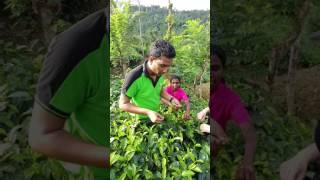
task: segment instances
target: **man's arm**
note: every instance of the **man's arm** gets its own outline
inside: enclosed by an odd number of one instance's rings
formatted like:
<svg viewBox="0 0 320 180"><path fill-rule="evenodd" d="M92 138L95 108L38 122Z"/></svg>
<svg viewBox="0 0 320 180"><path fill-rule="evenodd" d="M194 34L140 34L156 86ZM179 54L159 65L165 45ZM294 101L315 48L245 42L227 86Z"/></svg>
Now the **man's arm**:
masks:
<svg viewBox="0 0 320 180"><path fill-rule="evenodd" d="M180 108L181 106L180 102L172 96L166 92L164 88L161 90L161 92L160 96L166 100L167 100L174 106Z"/></svg>
<svg viewBox="0 0 320 180"><path fill-rule="evenodd" d="M109 150L105 147L87 143L81 140L74 137L63 129L66 120L58 117L53 114L48 112L41 107L38 103L35 103L34 106L30 125L28 141L32 149L40 153L42 153L50 157L65 161L76 163L84 165L89 165L104 168L109 168Z"/></svg>
<svg viewBox="0 0 320 180"><path fill-rule="evenodd" d="M121 93L119 101L119 108L127 112L138 114L147 115L150 110L136 106L132 104L131 103L129 98L125 95Z"/></svg>
<svg viewBox="0 0 320 180"><path fill-rule="evenodd" d="M168 100L168 102L171 98L175 98L174 97L167 93L165 89L163 88L161 91L161 92L160 96L166 100Z"/></svg>
<svg viewBox="0 0 320 180"><path fill-rule="evenodd" d="M318 149L315 143L313 143L303 149L290 159L282 163L280 167L280 176L281 180L288 180L303 179L305 176L307 169L309 163L316 160L320 158L320 154Z"/></svg>
<svg viewBox="0 0 320 180"><path fill-rule="evenodd" d="M315 143L313 143L309 145L303 149L298 152L295 156L288 160L282 163L280 167L280 176L281 180L287 180L302 179L304 178L307 171L308 164L313 161L319 160L320 156L319 147L320 141L320 126L319 121L315 130L314 139L315 137Z"/></svg>
<svg viewBox="0 0 320 180"><path fill-rule="evenodd" d="M171 103L167 100L161 97L161 102L167 105L167 106L171 106Z"/></svg>
<svg viewBox="0 0 320 180"><path fill-rule="evenodd" d="M160 123L162 122L164 118L158 113L148 109L139 107L132 104L131 104L130 100L127 96L122 93L121 92L119 103L119 108L127 112L138 114L147 115L153 123L154 122Z"/></svg>

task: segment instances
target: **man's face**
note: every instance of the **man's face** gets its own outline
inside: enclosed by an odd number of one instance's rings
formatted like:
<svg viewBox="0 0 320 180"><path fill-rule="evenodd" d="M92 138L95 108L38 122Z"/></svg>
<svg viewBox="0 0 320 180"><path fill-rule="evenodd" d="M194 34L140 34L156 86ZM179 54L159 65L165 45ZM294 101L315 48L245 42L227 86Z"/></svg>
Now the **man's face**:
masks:
<svg viewBox="0 0 320 180"><path fill-rule="evenodd" d="M172 59L166 58L168 57L161 56L161 57L153 59L150 62L152 71L157 75L161 75L167 72L172 63Z"/></svg>
<svg viewBox="0 0 320 180"><path fill-rule="evenodd" d="M213 59L213 63L210 64L210 77L212 81L211 82L215 83L213 84L218 84L220 83L222 78L223 78L223 68L220 58L218 56L214 56Z"/></svg>
<svg viewBox="0 0 320 180"><path fill-rule="evenodd" d="M174 89L175 90L179 88L180 87L180 83L179 79L172 79L171 81L171 85Z"/></svg>

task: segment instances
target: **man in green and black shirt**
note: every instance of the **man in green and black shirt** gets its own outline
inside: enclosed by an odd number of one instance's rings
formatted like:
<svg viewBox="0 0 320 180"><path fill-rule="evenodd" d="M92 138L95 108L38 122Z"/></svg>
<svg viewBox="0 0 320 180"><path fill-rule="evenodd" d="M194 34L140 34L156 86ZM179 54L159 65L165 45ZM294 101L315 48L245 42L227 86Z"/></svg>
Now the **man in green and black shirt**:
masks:
<svg viewBox="0 0 320 180"><path fill-rule="evenodd" d="M157 40L152 46L150 50L149 56L147 61L137 67L128 73L125 79L121 92L119 103L119 107L123 110L128 112L137 114L137 118L144 120L149 118L153 123L160 123L164 120L163 116L158 113L160 106L160 101L161 97L169 101L175 106L181 106L178 100L173 97L165 92L164 83L164 77L161 75L167 72L172 63L172 61L176 54L173 46L169 42L162 40Z"/></svg>
<svg viewBox="0 0 320 180"><path fill-rule="evenodd" d="M109 119L107 118L109 109L107 105L109 89L108 90L109 76L108 62L109 54L109 17L109 10L105 9L90 15L74 25L64 32L55 37L50 46L39 78L30 127L29 136L29 143L34 150L54 158L61 160L90 166L96 180L97 179L109 179L107 169L108 165L109 129ZM71 128L77 130L77 133L67 132L64 127L66 121Z"/></svg>

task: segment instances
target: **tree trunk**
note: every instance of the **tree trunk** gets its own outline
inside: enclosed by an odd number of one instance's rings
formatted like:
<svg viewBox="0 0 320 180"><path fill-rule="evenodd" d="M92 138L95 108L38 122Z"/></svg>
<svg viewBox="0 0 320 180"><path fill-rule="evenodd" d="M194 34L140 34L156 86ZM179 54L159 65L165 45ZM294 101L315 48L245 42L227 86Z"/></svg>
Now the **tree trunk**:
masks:
<svg viewBox="0 0 320 180"><path fill-rule="evenodd" d="M296 108L295 103L295 74L298 61L299 51L299 47L300 39L299 37L290 50L290 54L289 63L288 72L287 91L287 114L290 116L295 115Z"/></svg>
<svg viewBox="0 0 320 180"><path fill-rule="evenodd" d="M206 63L204 63L204 67L203 65L202 70L199 76L200 76L199 82L199 86L201 87L203 80L203 76L205 73L205 69ZM203 96L203 92L201 90L200 92L200 98L204 97Z"/></svg>
<svg viewBox="0 0 320 180"><path fill-rule="evenodd" d="M39 15L43 32L44 33L44 37L46 44L49 44L54 36L55 36L56 32L53 25L54 20L56 17L56 15L60 13L62 8L61 1L59 0L52 1L36 0L32 0L32 7L34 12Z"/></svg>
<svg viewBox="0 0 320 180"><path fill-rule="evenodd" d="M142 53L142 57L145 57L144 52L144 44L142 36L142 29L140 14L138 20L139 22L139 36L140 34L139 38L140 36L141 49ZM139 14L141 13L141 9L140 0L136 0L138 1L139 9Z"/></svg>
<svg viewBox="0 0 320 180"><path fill-rule="evenodd" d="M307 16L309 12L310 8L311 1L309 0L305 0L302 7L301 8L297 17L298 31L297 37L294 42L290 49L290 54L288 72L287 93L287 112L288 116L296 115L295 114L296 110L295 101L295 73L298 62L300 44L300 40L304 30L307 19Z"/></svg>
<svg viewBox="0 0 320 180"><path fill-rule="evenodd" d="M128 61L126 59L122 58L120 58L120 65L122 68L122 73L123 77L125 77L128 67Z"/></svg>
<svg viewBox="0 0 320 180"><path fill-rule="evenodd" d="M272 91L272 87L274 80L275 74L276 76L277 65L278 61L284 58L290 50L290 49L296 41L301 33L306 20L306 18L309 12L311 1L312 0L304 0L301 5L296 14L296 21L292 31L287 38L282 41L274 46L272 49L271 54L269 57L269 63L268 74L266 80L267 83L269 87L269 90Z"/></svg>
<svg viewBox="0 0 320 180"><path fill-rule="evenodd" d="M167 1L169 2L168 9L167 23L168 27L167 32L165 38L168 41L170 41L172 37L172 33L173 21L173 4L169 1L171 0Z"/></svg>
<svg viewBox="0 0 320 180"><path fill-rule="evenodd" d="M197 76L194 77L193 86L193 90L195 93L196 89L196 86Z"/></svg>
<svg viewBox="0 0 320 180"><path fill-rule="evenodd" d="M46 7L42 7L40 10L41 22L44 35L45 40L48 45L56 33L53 27L54 14L53 13L50 9Z"/></svg>

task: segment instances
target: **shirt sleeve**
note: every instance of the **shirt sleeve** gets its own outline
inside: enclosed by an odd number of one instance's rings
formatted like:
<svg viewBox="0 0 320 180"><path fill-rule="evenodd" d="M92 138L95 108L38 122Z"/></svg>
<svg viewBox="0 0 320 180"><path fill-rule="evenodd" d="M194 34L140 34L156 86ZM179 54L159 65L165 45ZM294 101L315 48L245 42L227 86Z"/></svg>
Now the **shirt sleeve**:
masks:
<svg viewBox="0 0 320 180"><path fill-rule="evenodd" d="M139 91L138 80L141 75L142 71L142 65L140 65L129 72L126 76L123 84L121 89L121 93L131 98L135 96L136 96L137 92Z"/></svg>
<svg viewBox="0 0 320 180"><path fill-rule="evenodd" d="M241 101L237 101L233 103L231 109L231 119L237 124L241 124L249 121L250 119L249 113L248 112L245 107Z"/></svg>
<svg viewBox="0 0 320 180"><path fill-rule="evenodd" d="M58 75L54 77L55 72L51 72L50 76L45 76L46 72L50 68L50 64L45 64L43 73L38 83L36 98L36 102L42 106L46 110L62 118L67 118L73 112L90 96L90 91L91 93L93 88L90 84L90 73L84 64L81 63L74 67L72 71L67 75L63 81L57 81Z"/></svg>
<svg viewBox="0 0 320 180"><path fill-rule="evenodd" d="M139 88L138 89L138 84L137 84L138 82L136 81L132 83L128 88L125 93L125 95L131 98L136 96L138 92Z"/></svg>
<svg viewBox="0 0 320 180"><path fill-rule="evenodd" d="M106 30L104 27L106 22L106 18L102 10L83 19L65 31L56 36L51 42L47 52L37 85L35 100L42 108L62 118L66 118L80 106L93 91L90 80L93 80L92 77L96 79L97 71L89 68L85 65L88 65L86 59L91 53L99 49Z"/></svg>

